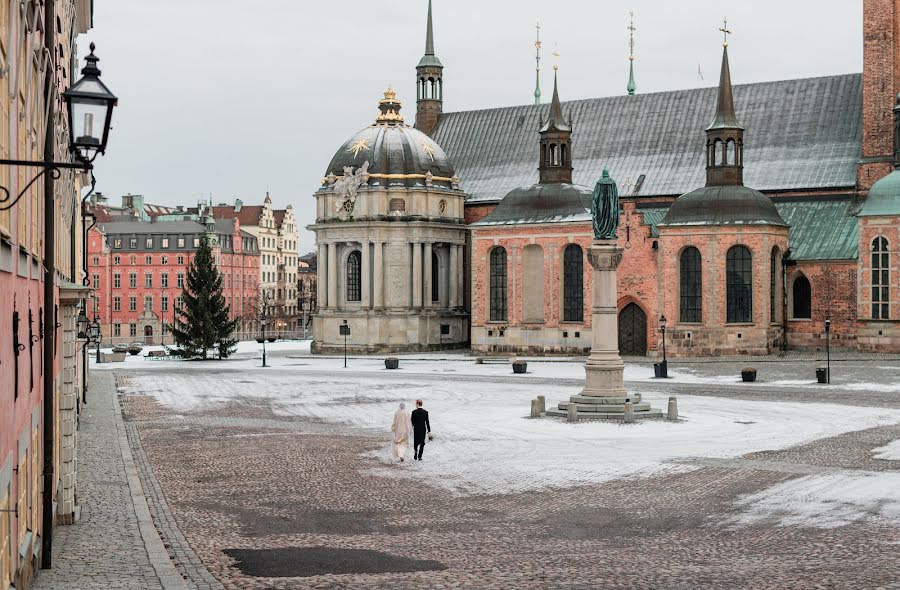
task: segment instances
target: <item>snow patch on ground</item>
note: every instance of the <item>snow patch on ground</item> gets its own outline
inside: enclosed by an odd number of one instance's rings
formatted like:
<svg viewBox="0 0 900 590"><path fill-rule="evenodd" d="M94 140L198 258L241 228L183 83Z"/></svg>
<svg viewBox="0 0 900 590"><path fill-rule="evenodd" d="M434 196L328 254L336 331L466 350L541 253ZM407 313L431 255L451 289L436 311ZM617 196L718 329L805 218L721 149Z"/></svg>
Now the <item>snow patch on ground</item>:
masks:
<svg viewBox="0 0 900 590"><path fill-rule="evenodd" d="M774 521L783 526L795 526L825 528L838 528L869 517L880 517L900 522L900 473L855 474L831 474L806 476L784 482L758 493L746 496L736 503L744 512L727 523L740 526Z"/></svg>
<svg viewBox="0 0 900 590"><path fill-rule="evenodd" d="M900 439L898 439L885 446L879 448L873 449L873 458L878 459L900 461Z"/></svg>
<svg viewBox="0 0 900 590"><path fill-rule="evenodd" d="M615 423L589 423L569 424L559 420L526 418L531 398L545 394L548 407L579 392L577 387L498 383L466 383L426 380L391 372L390 376L320 376L274 369L269 372L230 373L223 375L208 371L174 374L133 375L126 393L153 395L163 404L181 412L208 410L221 404L234 402L269 406L276 415L311 418L384 435L384 446L372 455L386 463L376 472L414 479L458 493L502 493L596 483L624 477L690 470L693 466L675 463L697 457L732 458L756 451L780 449L852 431L900 423L900 411L839 405L752 401L699 396L679 396L679 406L683 422L649 421L634 425ZM419 397L425 401L436 440L426 446L425 462L388 466L387 450L391 417L400 402L410 404ZM665 410L667 395L643 391L645 399Z"/></svg>

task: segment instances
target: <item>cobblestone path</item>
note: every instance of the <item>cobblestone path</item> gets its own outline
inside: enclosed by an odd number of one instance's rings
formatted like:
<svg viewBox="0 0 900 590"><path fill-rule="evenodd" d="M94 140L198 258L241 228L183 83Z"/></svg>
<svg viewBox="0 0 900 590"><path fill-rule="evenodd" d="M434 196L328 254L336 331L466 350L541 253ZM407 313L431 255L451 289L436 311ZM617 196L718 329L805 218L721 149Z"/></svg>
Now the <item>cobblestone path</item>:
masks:
<svg viewBox="0 0 900 590"><path fill-rule="evenodd" d="M33 586L35 590L98 590L103 589L126 590L180 590L186 588L185 582L172 564L151 519L128 443L112 374L96 372L91 377L87 406L81 415L78 436L78 503L81 510L80 518L75 525L57 527L54 534L52 570L40 570Z"/></svg>

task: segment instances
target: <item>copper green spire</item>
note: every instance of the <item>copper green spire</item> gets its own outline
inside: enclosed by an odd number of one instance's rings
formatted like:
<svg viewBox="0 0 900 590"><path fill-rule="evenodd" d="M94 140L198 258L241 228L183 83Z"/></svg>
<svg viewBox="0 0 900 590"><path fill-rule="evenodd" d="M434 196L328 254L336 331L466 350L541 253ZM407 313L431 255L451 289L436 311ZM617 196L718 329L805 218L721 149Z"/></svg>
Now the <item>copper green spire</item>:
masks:
<svg viewBox="0 0 900 590"><path fill-rule="evenodd" d="M542 131L552 130L567 131L571 131L571 127L566 124L563 116L559 97L557 79L557 70L554 66L554 88L550 111L549 118Z"/></svg>
<svg viewBox="0 0 900 590"><path fill-rule="evenodd" d="M626 88L628 95L635 95L636 87L634 75L634 32L636 29L634 26L634 12L629 12L630 22L628 27L629 33L629 80Z"/></svg>
<svg viewBox="0 0 900 590"><path fill-rule="evenodd" d="M718 94L717 108L715 118L711 125L706 129L743 129L736 116L735 112L733 94L727 47L727 42L723 49L723 55Z"/></svg>
<svg viewBox="0 0 900 590"><path fill-rule="evenodd" d="M440 61L435 55L433 30L432 7L432 2L429 0L428 9L426 39L425 53L419 63L419 67L428 66L443 67Z"/></svg>

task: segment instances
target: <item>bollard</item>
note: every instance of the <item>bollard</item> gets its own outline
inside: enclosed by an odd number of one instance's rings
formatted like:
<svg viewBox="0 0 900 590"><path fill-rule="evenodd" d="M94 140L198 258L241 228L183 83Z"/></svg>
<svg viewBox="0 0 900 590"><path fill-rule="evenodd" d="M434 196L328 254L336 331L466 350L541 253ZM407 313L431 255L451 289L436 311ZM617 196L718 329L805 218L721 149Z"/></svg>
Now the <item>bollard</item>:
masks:
<svg viewBox="0 0 900 590"><path fill-rule="evenodd" d="M538 398L531 400L531 407L530 418L539 418L541 414L540 406Z"/></svg>
<svg viewBox="0 0 900 590"><path fill-rule="evenodd" d="M625 403L624 410L624 423L629 424L634 423L635 418L634 417L634 410L632 402L629 401Z"/></svg>
<svg viewBox="0 0 900 590"><path fill-rule="evenodd" d="M540 395L538 396L537 397L537 401L539 406L539 410L542 414L546 412L546 403L545 396L541 395Z"/></svg>
<svg viewBox="0 0 900 590"><path fill-rule="evenodd" d="M677 401L676 397L672 396L673 397L669 397L668 405L667 420L674 421L678 421L678 416Z"/></svg>
<svg viewBox="0 0 900 590"><path fill-rule="evenodd" d="M578 413L577 404L570 402L567 407L567 420L570 424L578 421Z"/></svg>

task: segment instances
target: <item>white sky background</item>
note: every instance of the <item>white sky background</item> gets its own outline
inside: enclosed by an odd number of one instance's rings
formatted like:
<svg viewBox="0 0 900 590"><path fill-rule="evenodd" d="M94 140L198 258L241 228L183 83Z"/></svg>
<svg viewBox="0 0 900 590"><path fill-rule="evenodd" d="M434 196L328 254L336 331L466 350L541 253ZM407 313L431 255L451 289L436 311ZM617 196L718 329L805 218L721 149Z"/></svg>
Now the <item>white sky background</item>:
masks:
<svg viewBox="0 0 900 590"><path fill-rule="evenodd" d="M292 204L302 226L314 222L314 193L334 152L353 133L374 121L377 101L389 82L397 90L408 124L415 119L415 66L423 53L427 0L313 2L306 0L96 0L94 29L80 39L82 51L94 40L105 82L119 97L108 153L96 166L98 189L117 203L122 193L144 194L149 203L190 205L211 193L215 202L242 198L245 203L261 203L267 187L277 208ZM685 0L434 0L436 53L445 66L445 112L531 103L534 87L534 24L540 19L544 44L542 82L545 103L552 96L552 51L558 42L562 100L624 94L627 81L627 12L636 12L636 75L639 94L716 84L721 54L721 18L728 15L732 77L738 83L860 72L862 68L862 0ZM303 228L300 241L302 253L312 249L314 236ZM698 77L698 62L706 80Z"/></svg>

